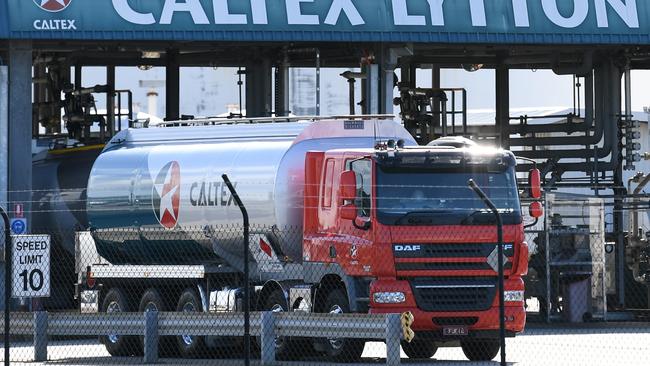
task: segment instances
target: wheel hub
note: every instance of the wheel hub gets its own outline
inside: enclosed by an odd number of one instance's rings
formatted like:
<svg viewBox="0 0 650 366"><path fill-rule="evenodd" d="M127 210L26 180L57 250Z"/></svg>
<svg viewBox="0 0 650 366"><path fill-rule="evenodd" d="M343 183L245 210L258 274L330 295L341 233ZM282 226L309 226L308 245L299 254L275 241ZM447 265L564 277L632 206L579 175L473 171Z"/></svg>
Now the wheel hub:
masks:
<svg viewBox="0 0 650 366"><path fill-rule="evenodd" d="M343 339L339 338L328 338L331 347L335 350L339 350L343 347L344 341ZM344 312L342 308L337 304L333 305L332 305L329 311L330 314L343 314Z"/></svg>
<svg viewBox="0 0 650 366"><path fill-rule="evenodd" d="M111 301L107 307L106 312L109 313L114 313L121 312L121 308L119 304L115 301ZM107 337L110 342L114 344L118 342L120 336L115 334L111 334Z"/></svg>
<svg viewBox="0 0 650 366"><path fill-rule="evenodd" d="M182 340L186 346L190 346L193 344L194 340L192 335L181 335ZM185 303L183 306L182 311L186 313L189 312L196 312L196 309L193 303Z"/></svg>

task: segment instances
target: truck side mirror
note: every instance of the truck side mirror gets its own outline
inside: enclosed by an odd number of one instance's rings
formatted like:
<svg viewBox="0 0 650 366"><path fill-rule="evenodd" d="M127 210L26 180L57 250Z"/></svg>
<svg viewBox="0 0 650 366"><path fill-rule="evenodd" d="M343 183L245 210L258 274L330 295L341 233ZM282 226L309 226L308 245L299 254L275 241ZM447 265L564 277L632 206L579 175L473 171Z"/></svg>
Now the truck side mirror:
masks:
<svg viewBox="0 0 650 366"><path fill-rule="evenodd" d="M356 180L356 174L352 171L348 170L341 173L339 184L339 196L341 200L345 203L345 201L351 201L355 200L356 196L357 183Z"/></svg>
<svg viewBox="0 0 650 366"><path fill-rule="evenodd" d="M529 192L530 197L534 199L540 199L542 195L541 190L541 175L540 170L535 168L530 170L528 177L528 182L530 187Z"/></svg>
<svg viewBox="0 0 650 366"><path fill-rule="evenodd" d="M340 217L345 220L355 220L357 217L357 208L355 204L351 203L344 205L340 207Z"/></svg>
<svg viewBox="0 0 650 366"><path fill-rule="evenodd" d="M531 217L535 218L539 218L543 216L543 209L542 205L539 201L535 201L530 204L529 209L529 213Z"/></svg>

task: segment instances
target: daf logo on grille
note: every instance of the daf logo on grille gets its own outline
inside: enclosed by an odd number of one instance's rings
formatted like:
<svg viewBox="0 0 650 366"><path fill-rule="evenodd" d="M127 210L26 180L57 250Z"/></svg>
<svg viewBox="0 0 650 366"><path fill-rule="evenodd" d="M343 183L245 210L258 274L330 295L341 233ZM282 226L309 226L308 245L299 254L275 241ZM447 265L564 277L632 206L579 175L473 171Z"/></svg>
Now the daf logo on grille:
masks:
<svg viewBox="0 0 650 366"><path fill-rule="evenodd" d="M421 246L419 245L395 245L394 250L397 251L412 252L421 250Z"/></svg>

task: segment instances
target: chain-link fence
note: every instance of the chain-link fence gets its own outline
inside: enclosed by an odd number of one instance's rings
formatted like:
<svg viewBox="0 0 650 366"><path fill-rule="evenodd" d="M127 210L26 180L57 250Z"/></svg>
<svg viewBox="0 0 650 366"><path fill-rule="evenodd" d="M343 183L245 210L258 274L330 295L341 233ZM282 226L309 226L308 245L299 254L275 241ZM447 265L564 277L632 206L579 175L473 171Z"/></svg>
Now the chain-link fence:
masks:
<svg viewBox="0 0 650 366"><path fill-rule="evenodd" d="M42 361L58 364L135 364L154 362L170 364L240 364L248 355L254 364L301 362L317 364L346 362L363 363L437 363L441 361L481 362L500 359L500 321L505 325L507 361L522 364L645 364L649 355L650 328L643 322L648 313L648 289L631 268L626 268L628 297L637 299L633 306L622 307L616 296L615 242L607 234L608 205L604 200L574 195L547 194L544 199L544 216L536 220L519 211L501 211L503 230L504 310L501 318L499 306L499 250L496 220L491 212L477 207L470 211L425 209L417 215L407 213L380 218L361 198L352 214L319 205L320 219L289 227L250 224L248 240L236 205L229 212L230 224L185 226L163 215L150 224L136 213L120 213L143 221L138 225L101 225L101 215L90 229L29 228L33 236L13 236L12 274L6 290L11 291L10 358L12 364ZM100 213L117 223L120 219L112 208ZM428 205L426 197L409 200ZM245 312L247 302L250 312L247 328Z"/></svg>

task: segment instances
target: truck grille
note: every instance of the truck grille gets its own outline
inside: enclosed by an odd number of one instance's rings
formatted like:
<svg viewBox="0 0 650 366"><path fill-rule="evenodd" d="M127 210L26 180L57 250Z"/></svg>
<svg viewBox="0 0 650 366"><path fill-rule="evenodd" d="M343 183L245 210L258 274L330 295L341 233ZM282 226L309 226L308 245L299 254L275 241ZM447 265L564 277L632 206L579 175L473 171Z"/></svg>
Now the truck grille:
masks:
<svg viewBox="0 0 650 366"><path fill-rule="evenodd" d="M487 271L495 271L494 267L488 262L488 257L497 249L497 245L493 243L441 243L439 244L393 244L393 252L396 259L396 271L466 271L470 270ZM504 263L504 270L512 269L512 258L514 254L514 245L510 243L505 244L504 253L510 259Z"/></svg>
<svg viewBox="0 0 650 366"><path fill-rule="evenodd" d="M441 311L481 311L489 309L491 306L496 294L497 282L496 278L468 278L416 279L409 281L419 309L426 311L436 312Z"/></svg>
<svg viewBox="0 0 650 366"><path fill-rule="evenodd" d="M452 258L456 257L465 258L486 258L496 247L496 243L459 243L461 244L451 243L448 244L442 243L440 244L394 244L393 247L395 258ZM506 242L504 250L505 256L512 257L514 253L514 245Z"/></svg>

